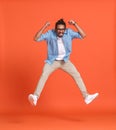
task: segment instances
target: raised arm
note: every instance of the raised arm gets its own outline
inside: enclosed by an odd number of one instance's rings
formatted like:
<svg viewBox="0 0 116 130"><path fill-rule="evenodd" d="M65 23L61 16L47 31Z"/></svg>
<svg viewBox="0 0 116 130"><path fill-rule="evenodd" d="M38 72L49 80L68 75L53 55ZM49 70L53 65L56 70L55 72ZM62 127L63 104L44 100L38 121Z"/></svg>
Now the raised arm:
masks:
<svg viewBox="0 0 116 130"><path fill-rule="evenodd" d="M50 22L46 22L42 28L37 32L34 38L35 41L37 41L37 40L41 35L46 28L50 25Z"/></svg>
<svg viewBox="0 0 116 130"><path fill-rule="evenodd" d="M70 25L74 25L75 27L82 37L83 38L87 35L85 33L80 26L73 20L71 20L68 22Z"/></svg>

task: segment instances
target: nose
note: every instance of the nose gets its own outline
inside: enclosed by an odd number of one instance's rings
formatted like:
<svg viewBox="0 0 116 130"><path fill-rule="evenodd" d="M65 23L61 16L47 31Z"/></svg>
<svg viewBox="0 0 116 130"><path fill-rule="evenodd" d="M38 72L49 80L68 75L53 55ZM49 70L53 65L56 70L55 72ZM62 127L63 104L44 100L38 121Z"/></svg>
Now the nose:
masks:
<svg viewBox="0 0 116 130"><path fill-rule="evenodd" d="M60 33L64 32L62 31L64 30L59 30Z"/></svg>

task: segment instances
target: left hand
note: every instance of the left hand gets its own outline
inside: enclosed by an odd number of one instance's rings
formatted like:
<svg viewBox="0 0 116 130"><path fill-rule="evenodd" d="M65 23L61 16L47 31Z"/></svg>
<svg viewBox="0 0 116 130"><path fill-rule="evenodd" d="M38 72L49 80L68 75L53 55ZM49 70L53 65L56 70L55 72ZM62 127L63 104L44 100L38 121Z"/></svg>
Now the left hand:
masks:
<svg viewBox="0 0 116 130"><path fill-rule="evenodd" d="M76 22L74 20L70 20L67 22L71 25L75 25Z"/></svg>

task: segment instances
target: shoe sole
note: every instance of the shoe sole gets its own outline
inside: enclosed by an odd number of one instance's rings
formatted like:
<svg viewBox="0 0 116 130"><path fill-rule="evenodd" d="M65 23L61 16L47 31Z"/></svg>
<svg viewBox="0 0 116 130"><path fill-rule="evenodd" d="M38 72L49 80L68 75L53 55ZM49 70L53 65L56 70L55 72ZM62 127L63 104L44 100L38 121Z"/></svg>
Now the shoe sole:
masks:
<svg viewBox="0 0 116 130"><path fill-rule="evenodd" d="M86 103L86 104L90 104L99 94L100 93L96 93L96 95L87 102Z"/></svg>
<svg viewBox="0 0 116 130"><path fill-rule="evenodd" d="M31 105L36 106L34 103L34 101L32 95L30 95L29 94L28 99Z"/></svg>

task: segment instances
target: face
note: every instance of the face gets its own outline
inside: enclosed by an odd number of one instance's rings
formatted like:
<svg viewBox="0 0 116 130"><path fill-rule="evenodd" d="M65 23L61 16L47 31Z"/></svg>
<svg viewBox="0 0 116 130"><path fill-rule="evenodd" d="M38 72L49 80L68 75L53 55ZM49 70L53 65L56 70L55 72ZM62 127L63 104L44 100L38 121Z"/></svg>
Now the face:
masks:
<svg viewBox="0 0 116 130"><path fill-rule="evenodd" d="M59 24L58 26L57 24L56 33L58 37L62 37L64 34L65 30L65 26L61 24Z"/></svg>

